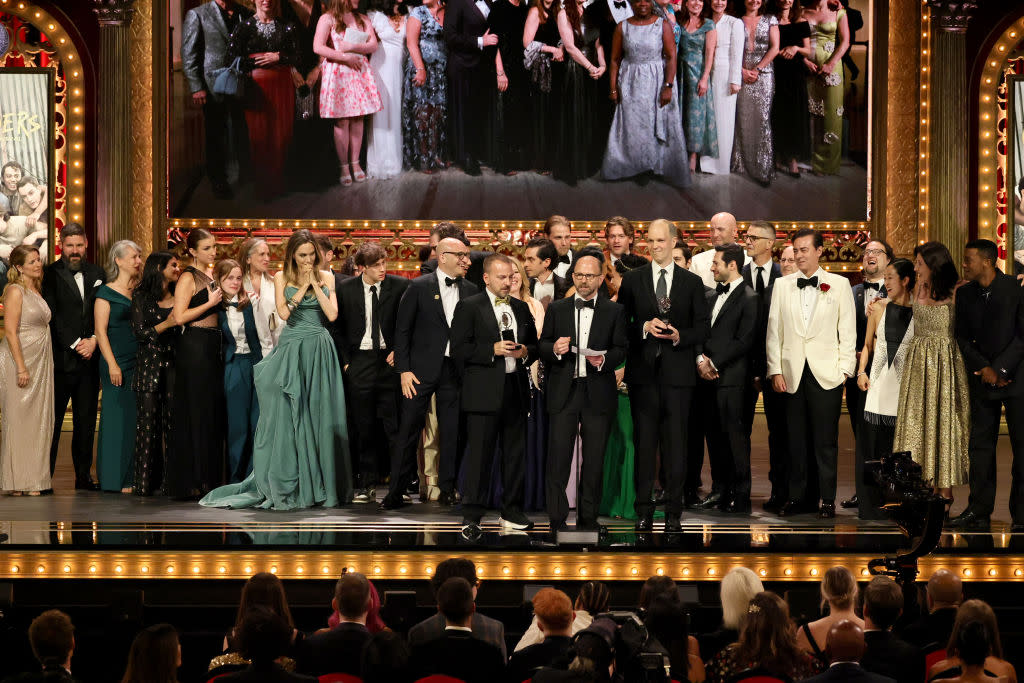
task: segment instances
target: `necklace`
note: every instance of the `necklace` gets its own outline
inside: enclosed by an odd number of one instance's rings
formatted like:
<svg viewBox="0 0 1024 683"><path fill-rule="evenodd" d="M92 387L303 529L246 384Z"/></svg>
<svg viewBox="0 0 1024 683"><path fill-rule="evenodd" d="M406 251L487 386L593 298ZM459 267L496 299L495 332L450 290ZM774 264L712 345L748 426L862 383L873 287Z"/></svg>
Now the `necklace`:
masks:
<svg viewBox="0 0 1024 683"><path fill-rule="evenodd" d="M260 36L268 40L274 35L276 28L276 20L271 19L265 22L257 20L256 23L256 29Z"/></svg>

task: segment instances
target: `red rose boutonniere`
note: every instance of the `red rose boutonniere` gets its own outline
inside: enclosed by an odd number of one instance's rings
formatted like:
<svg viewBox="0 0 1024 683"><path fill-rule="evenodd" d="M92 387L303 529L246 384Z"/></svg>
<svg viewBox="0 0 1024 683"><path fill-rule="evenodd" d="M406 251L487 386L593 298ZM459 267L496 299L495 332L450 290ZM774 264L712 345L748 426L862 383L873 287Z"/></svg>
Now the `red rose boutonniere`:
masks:
<svg viewBox="0 0 1024 683"><path fill-rule="evenodd" d="M830 285L826 283L821 283L819 287L820 291L823 293L827 293L830 289Z"/></svg>

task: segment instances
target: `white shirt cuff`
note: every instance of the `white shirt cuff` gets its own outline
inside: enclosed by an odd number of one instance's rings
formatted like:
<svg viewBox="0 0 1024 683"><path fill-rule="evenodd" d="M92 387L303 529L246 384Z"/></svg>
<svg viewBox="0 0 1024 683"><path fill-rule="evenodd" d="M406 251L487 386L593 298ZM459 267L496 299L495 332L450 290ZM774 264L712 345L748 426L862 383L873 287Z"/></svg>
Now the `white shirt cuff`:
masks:
<svg viewBox="0 0 1024 683"><path fill-rule="evenodd" d="M76 350L77 345L82 341L82 338L77 338L73 344L69 347L73 350Z"/></svg>
<svg viewBox="0 0 1024 683"><path fill-rule="evenodd" d="M482 50L483 48L483 38L478 36L477 41L478 49Z"/></svg>

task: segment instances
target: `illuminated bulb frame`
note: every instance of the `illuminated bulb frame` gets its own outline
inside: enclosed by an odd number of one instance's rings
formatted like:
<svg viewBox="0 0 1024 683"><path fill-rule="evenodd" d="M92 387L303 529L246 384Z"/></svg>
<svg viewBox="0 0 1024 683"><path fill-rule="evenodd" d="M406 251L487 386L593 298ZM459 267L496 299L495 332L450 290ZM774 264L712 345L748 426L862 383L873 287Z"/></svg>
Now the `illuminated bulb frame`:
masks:
<svg viewBox="0 0 1024 683"><path fill-rule="evenodd" d="M922 3L920 54L921 62L919 84L920 93L919 156L918 162L919 170L918 178L919 198L918 227L917 234L919 239L927 240L930 228L929 213L929 188L931 181L929 158L930 140L930 114L932 110L931 59L933 52L931 24L931 11L926 3Z"/></svg>

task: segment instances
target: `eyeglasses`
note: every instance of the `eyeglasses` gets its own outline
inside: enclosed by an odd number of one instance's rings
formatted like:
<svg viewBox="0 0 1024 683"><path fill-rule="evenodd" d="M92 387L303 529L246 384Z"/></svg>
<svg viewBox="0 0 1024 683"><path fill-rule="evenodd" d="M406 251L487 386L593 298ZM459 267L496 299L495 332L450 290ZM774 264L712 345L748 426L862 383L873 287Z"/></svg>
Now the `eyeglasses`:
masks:
<svg viewBox="0 0 1024 683"><path fill-rule="evenodd" d="M754 242L758 240L771 240L775 238L764 236L760 236L748 234L744 237L744 241L749 242Z"/></svg>
<svg viewBox="0 0 1024 683"><path fill-rule="evenodd" d="M867 256L877 256L882 255L886 253L884 249L879 249L865 249L863 253Z"/></svg>
<svg viewBox="0 0 1024 683"><path fill-rule="evenodd" d="M587 281L602 278L604 274L593 274L577 273L573 272L573 277L579 279Z"/></svg>
<svg viewBox="0 0 1024 683"><path fill-rule="evenodd" d="M441 252L441 255L451 255L455 256L457 260L470 260L470 252L455 252L447 251L445 252Z"/></svg>

